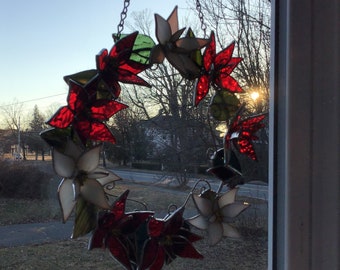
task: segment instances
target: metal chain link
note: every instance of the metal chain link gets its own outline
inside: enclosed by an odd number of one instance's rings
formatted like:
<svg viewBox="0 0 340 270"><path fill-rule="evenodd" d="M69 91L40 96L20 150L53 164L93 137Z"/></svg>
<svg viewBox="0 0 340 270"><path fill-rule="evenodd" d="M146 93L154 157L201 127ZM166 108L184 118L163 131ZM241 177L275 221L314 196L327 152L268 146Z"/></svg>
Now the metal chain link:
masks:
<svg viewBox="0 0 340 270"><path fill-rule="evenodd" d="M196 10L197 10L199 14L199 18L201 23L201 29L202 29L204 33L204 37L206 37L206 30L207 28L204 21L204 18L201 5L199 0L196 0Z"/></svg>
<svg viewBox="0 0 340 270"><path fill-rule="evenodd" d="M114 40L115 42L119 40L122 32L124 28L124 22L127 16L128 8L130 4L130 0L124 0L124 6L122 11L120 15L120 21L117 27L117 34L113 35Z"/></svg>

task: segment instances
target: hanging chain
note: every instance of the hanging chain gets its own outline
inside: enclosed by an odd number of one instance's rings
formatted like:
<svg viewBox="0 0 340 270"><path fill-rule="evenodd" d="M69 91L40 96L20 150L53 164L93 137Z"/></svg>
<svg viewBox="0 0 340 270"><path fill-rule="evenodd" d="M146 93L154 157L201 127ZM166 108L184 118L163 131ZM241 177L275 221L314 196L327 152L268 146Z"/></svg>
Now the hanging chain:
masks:
<svg viewBox="0 0 340 270"><path fill-rule="evenodd" d="M207 28L205 24L203 14L201 5L199 0L196 0L196 10L197 10L199 14L199 18L201 23L201 29L202 29L204 33L204 37L206 37L206 30Z"/></svg>
<svg viewBox="0 0 340 270"><path fill-rule="evenodd" d="M117 27L117 34L113 35L114 40L115 42L119 40L122 32L124 28L124 22L127 16L128 8L130 4L130 0L124 0L124 6L122 11L120 15L120 21Z"/></svg>

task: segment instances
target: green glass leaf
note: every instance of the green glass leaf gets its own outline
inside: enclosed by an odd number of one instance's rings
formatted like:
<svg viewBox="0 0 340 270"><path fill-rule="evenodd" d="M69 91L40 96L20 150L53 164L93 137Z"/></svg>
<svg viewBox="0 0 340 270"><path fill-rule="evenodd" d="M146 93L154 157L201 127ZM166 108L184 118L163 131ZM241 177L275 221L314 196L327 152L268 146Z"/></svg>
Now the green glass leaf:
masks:
<svg viewBox="0 0 340 270"><path fill-rule="evenodd" d="M130 60L143 64L149 64L149 60L152 48L156 45L152 38L146 35L142 34L138 34L134 43L134 44L130 58ZM121 39L127 36L127 34L123 34L120 36L120 40Z"/></svg>
<svg viewBox="0 0 340 270"><path fill-rule="evenodd" d="M220 91L216 91L216 93L212 98L210 105L210 112L214 119L218 120L219 121L228 121L229 119L235 115L240 106L241 105L239 100L236 95L226 90L218 90Z"/></svg>
<svg viewBox="0 0 340 270"><path fill-rule="evenodd" d="M53 147L57 149L64 149L68 140L66 139L71 137L71 127L63 129L54 128L50 128L45 130L40 133L41 138L48 144Z"/></svg>
<svg viewBox="0 0 340 270"><path fill-rule="evenodd" d="M97 221L97 210L96 206L86 201L80 196L77 200L75 212L75 222L73 230L72 238L75 239L77 238L85 235L92 231L96 227Z"/></svg>
<svg viewBox="0 0 340 270"><path fill-rule="evenodd" d="M203 64L203 58L202 53L200 49L196 49L198 50L194 50L190 55L190 57L200 68ZM195 37L195 35L191 28L189 28L187 32L186 37L196 38Z"/></svg>
<svg viewBox="0 0 340 270"><path fill-rule="evenodd" d="M67 84L68 84L70 79L71 79L83 85L84 85L92 79L98 74L98 71L96 69L92 69L90 70L83 71L73 74L64 76L64 79Z"/></svg>

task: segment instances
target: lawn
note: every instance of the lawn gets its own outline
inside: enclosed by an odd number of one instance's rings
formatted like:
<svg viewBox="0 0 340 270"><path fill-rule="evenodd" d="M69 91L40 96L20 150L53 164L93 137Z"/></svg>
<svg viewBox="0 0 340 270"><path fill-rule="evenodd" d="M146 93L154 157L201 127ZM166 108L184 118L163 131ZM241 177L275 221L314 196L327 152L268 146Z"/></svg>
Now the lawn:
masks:
<svg viewBox="0 0 340 270"><path fill-rule="evenodd" d="M195 243L195 247L204 256L204 260L195 260L178 258L164 269L253 269L257 270L267 269L267 218L262 212L256 210L267 206L265 201L252 200L245 198L238 198L242 200L246 199L253 205L241 215L236 222L242 235L241 239L234 240L229 238L225 238L215 246L209 246L204 239ZM88 236L74 240L60 241L43 244L0 249L1 269L63 269L68 266L74 269L123 269L120 265L113 259L107 251L99 250L87 251ZM51 197L43 200L0 199L0 225L34 222L47 222L51 220L60 220L60 214L58 202L52 191ZM166 215L166 210L169 204L181 205L186 200L187 192L159 187L139 185L125 181L121 181L116 184L115 190L118 196L126 189L130 190L129 198L135 200L129 202L131 208L143 209L143 205L135 202L144 202L149 210L154 210L159 217ZM54 189L57 185L58 178L49 177L48 180ZM190 200L186 208L189 215L194 212L193 205ZM194 232L205 236L205 232L196 231Z"/></svg>

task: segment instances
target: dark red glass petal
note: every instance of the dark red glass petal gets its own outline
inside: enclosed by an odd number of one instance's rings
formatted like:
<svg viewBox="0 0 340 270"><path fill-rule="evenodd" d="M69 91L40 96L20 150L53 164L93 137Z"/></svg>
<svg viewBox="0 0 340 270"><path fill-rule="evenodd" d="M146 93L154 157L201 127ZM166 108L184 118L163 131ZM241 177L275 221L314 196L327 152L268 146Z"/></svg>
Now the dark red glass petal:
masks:
<svg viewBox="0 0 340 270"><path fill-rule="evenodd" d="M220 76L216 78L215 83L220 87L223 89L225 89L233 93L242 93L243 91L243 90L237 81L232 77L228 75L222 74L220 74Z"/></svg>
<svg viewBox="0 0 340 270"><path fill-rule="evenodd" d="M130 259L128 253L128 246L127 248L120 239L116 237L109 237L107 240L106 244L109 250L113 257L117 259L126 269L132 269Z"/></svg>
<svg viewBox="0 0 340 270"><path fill-rule="evenodd" d="M215 60L216 53L216 49L215 36L213 31L211 34L211 40L207 47L206 47L205 51L203 55L203 62L206 72L209 72Z"/></svg>
<svg viewBox="0 0 340 270"><path fill-rule="evenodd" d="M63 107L62 107L53 115L51 119L47 121L47 124L57 128L65 128L69 126L72 122L74 118L73 112L66 106L65 106Z"/></svg>
<svg viewBox="0 0 340 270"><path fill-rule="evenodd" d="M114 214L116 219L120 219L121 218L125 215L125 210L126 202L129 192L129 190L127 190L122 194L120 196L115 202L111 210L111 213Z"/></svg>
<svg viewBox="0 0 340 270"><path fill-rule="evenodd" d="M144 211L140 211L138 212L126 213L127 219L121 227L121 230L124 235L130 234L136 231L136 229L140 226L150 217L155 213L148 211L142 212Z"/></svg>
<svg viewBox="0 0 340 270"><path fill-rule="evenodd" d="M110 142L114 144L116 141L112 133L106 125L100 122L95 121L83 120L79 120L74 123L74 127L82 141L85 142L87 139L95 141L105 141Z"/></svg>
<svg viewBox="0 0 340 270"><path fill-rule="evenodd" d="M126 36L123 38L117 41L110 51L109 55L111 59L112 58L117 57L120 53L127 49L130 50L130 54L137 36L139 32L135 32L131 34Z"/></svg>
<svg viewBox="0 0 340 270"><path fill-rule="evenodd" d="M202 259L203 257L203 255L198 252L193 246L191 242L189 240L182 236L176 236L172 238L173 243L173 247L172 247L175 254L178 256L185 258Z"/></svg>
<svg viewBox="0 0 340 270"><path fill-rule="evenodd" d="M80 85L72 80L69 80L69 93L67 99L69 108L75 113L80 112L83 110L87 102L88 98L83 86Z"/></svg>
<svg viewBox="0 0 340 270"><path fill-rule="evenodd" d="M138 269L143 270L148 269L156 260L157 262L157 258L160 248L159 244L157 239L152 238L152 239L147 240L145 244L144 243L142 258L141 256L142 259ZM163 258L163 264L164 262L164 256Z"/></svg>
<svg viewBox="0 0 340 270"><path fill-rule="evenodd" d="M108 56L108 50L106 49L102 49L99 54L96 55L96 62L97 68L98 70L103 71L106 67L106 59Z"/></svg>
<svg viewBox="0 0 340 270"><path fill-rule="evenodd" d="M165 221L164 234L167 235L174 235L178 233L184 222L183 215L185 207L180 207L169 216Z"/></svg>
<svg viewBox="0 0 340 270"><path fill-rule="evenodd" d="M209 91L209 87L210 83L209 80L209 76L207 75L202 75L198 80L196 85L195 100L195 105L196 107L207 94Z"/></svg>
<svg viewBox="0 0 340 270"><path fill-rule="evenodd" d="M162 233L164 229L164 221L154 218L153 218L149 220L148 225L148 232L151 237L159 237Z"/></svg>
<svg viewBox="0 0 340 270"><path fill-rule="evenodd" d="M232 56L234 50L235 44L233 41L228 47L224 49L216 55L215 62L215 66L226 66L229 62Z"/></svg>
<svg viewBox="0 0 340 270"><path fill-rule="evenodd" d="M227 75L231 74L231 73L235 68L243 59L243 58L238 57L236 58L232 58L229 62L222 66L221 67L219 71L220 73L225 74L229 74Z"/></svg>
<svg viewBox="0 0 340 270"><path fill-rule="evenodd" d="M96 101L91 108L91 114L92 118L103 121L103 120L107 120L112 116L119 111L128 107L128 106L122 103L112 100L101 99Z"/></svg>

